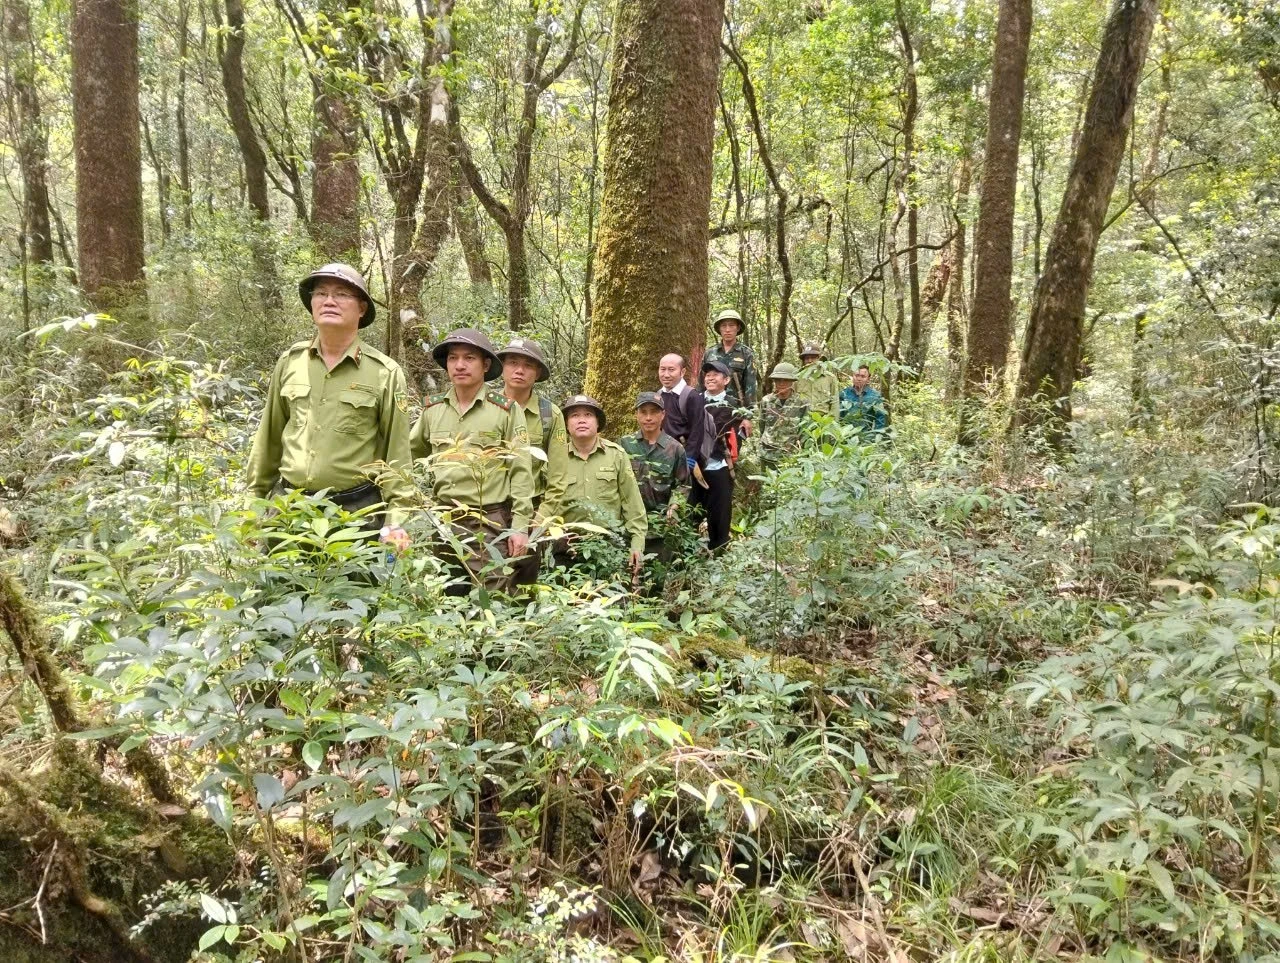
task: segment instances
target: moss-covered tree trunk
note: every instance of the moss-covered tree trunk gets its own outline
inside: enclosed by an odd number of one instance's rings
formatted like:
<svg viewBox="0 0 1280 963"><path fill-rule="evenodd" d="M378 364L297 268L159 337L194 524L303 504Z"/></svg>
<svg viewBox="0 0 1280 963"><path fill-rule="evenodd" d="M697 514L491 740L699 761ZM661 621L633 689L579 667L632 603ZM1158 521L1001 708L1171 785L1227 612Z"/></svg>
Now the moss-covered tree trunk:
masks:
<svg viewBox="0 0 1280 963"><path fill-rule="evenodd" d="M1052 404L1054 436L1072 416L1070 395L1078 367L1084 332L1084 315L1099 237L1125 151L1144 62L1157 11L1156 0L1115 0L1103 37L1081 133L1027 327L1017 398L1020 403L1014 423L1037 421L1041 415L1028 402L1040 397Z"/></svg>
<svg viewBox="0 0 1280 963"><path fill-rule="evenodd" d="M138 10L134 0L75 0L72 19L73 111L76 177L76 203L80 285L98 309L116 312L143 301L144 244L138 58Z"/></svg>
<svg viewBox="0 0 1280 963"><path fill-rule="evenodd" d="M703 340L708 310L708 229L723 0L621 0L617 15L597 259L597 271L586 389L605 405L611 425L630 421L635 391L657 387L657 364L663 353L676 352L689 356Z"/></svg>

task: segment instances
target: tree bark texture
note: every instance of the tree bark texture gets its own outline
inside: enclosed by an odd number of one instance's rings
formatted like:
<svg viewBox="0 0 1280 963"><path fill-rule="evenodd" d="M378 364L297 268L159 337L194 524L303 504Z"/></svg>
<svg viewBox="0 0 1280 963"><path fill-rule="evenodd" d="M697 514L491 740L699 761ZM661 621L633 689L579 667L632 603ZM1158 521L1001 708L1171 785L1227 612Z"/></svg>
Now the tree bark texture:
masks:
<svg viewBox="0 0 1280 963"><path fill-rule="evenodd" d="M1013 313L1011 297L1014 214L1029 43L1032 24L1032 0L1000 0L983 170L979 195L979 214L974 235L976 254L974 295L969 318L968 353L965 369L965 394L981 399L985 381L1002 379L1013 335Z"/></svg>
<svg viewBox="0 0 1280 963"><path fill-rule="evenodd" d="M316 99L312 144L313 170L310 226L312 237L323 257L330 260L359 261L361 246L360 211L361 181L356 140L356 127L349 108L340 93L320 88Z"/></svg>
<svg viewBox="0 0 1280 963"><path fill-rule="evenodd" d="M76 199L80 286L99 310L117 310L143 297L144 243L139 95L137 6L132 0L75 0L72 17L73 115L77 182Z"/></svg>
<svg viewBox="0 0 1280 963"><path fill-rule="evenodd" d="M966 299L965 266L967 255L967 210L971 186L972 168L972 154L967 150L960 161L956 197L956 210L953 216L955 235L952 245L951 259L952 269L948 287L946 308L947 320L947 368L945 394L946 401L954 401L960 397L965 359L965 337Z"/></svg>
<svg viewBox="0 0 1280 963"><path fill-rule="evenodd" d="M675 351L690 357L703 341L708 311L708 253L714 131L723 0L622 0L618 9L609 100L594 309L585 389L603 403L612 426L629 423L636 391L655 387L657 362L664 353Z"/></svg>
<svg viewBox="0 0 1280 963"><path fill-rule="evenodd" d="M1070 394L1080 356L1086 300L1102 225L1125 152L1144 61L1157 12L1156 0L1116 0L1105 28L1078 147L1075 154L1029 320L1017 396L1022 405L1015 414L1016 423L1023 424L1038 417L1027 403L1040 395L1051 401L1058 431L1071 417Z"/></svg>
<svg viewBox="0 0 1280 963"><path fill-rule="evenodd" d="M242 0L225 0L227 23L225 38L219 37L219 60L229 119L242 156L249 205L260 222L270 222L270 211L266 171L267 160L251 122L246 95L243 62L245 18Z"/></svg>
<svg viewBox="0 0 1280 963"><path fill-rule="evenodd" d="M910 319L908 358L922 357L928 350L922 343L925 337L918 255L918 223L919 205L915 195L914 172L915 150L915 129L919 111L919 98L916 62L912 38L901 0L897 0L895 7L896 20L903 48L904 68L904 82L902 96L903 165L900 170L900 179L897 189L907 196L907 279L909 295ZM923 373L916 368L915 380ZM915 367L909 359L908 365Z"/></svg>
<svg viewBox="0 0 1280 963"><path fill-rule="evenodd" d="M29 260L40 265L52 265L54 256L47 180L48 160L47 133L43 122L36 81L36 65L26 0L5 0L3 7L4 37L10 65L10 80L17 113L16 148L23 183L22 206L22 226Z"/></svg>

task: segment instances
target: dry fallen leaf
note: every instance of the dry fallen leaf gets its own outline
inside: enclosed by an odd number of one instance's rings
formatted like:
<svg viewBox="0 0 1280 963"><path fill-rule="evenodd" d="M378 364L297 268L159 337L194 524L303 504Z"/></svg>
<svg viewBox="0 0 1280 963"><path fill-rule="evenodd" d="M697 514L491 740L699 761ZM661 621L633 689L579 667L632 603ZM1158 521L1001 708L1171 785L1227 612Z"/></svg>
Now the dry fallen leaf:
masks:
<svg viewBox="0 0 1280 963"><path fill-rule="evenodd" d="M637 883L643 885L658 879L661 874L661 862L656 852L646 850L641 859Z"/></svg>

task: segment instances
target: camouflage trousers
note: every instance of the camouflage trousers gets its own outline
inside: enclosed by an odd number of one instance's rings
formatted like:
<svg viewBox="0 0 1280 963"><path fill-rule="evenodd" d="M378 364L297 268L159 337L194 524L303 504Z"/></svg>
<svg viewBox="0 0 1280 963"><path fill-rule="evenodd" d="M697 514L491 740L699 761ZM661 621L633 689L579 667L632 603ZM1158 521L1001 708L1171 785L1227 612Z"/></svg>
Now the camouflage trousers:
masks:
<svg viewBox="0 0 1280 963"><path fill-rule="evenodd" d="M469 594L475 586L481 585L489 591L509 591L512 584L510 568L517 561L507 559L505 532L511 527L512 513L508 502L467 511L457 510L448 516L446 522L452 538L439 538L433 548L435 556L446 563L452 577L445 593L457 596Z"/></svg>

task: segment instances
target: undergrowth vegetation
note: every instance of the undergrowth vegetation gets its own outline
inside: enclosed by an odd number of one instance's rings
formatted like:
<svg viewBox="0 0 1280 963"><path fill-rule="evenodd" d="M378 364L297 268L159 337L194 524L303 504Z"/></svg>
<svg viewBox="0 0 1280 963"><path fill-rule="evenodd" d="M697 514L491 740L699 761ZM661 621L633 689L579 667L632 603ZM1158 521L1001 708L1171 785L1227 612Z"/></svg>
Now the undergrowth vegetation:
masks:
<svg viewBox="0 0 1280 963"><path fill-rule="evenodd" d="M251 501L238 483L258 390L220 364L160 352L129 364L99 392L81 393L72 378L35 391L35 430L9 452L4 485L23 492L12 572L30 584L86 729L54 738L45 705L31 684L6 701L2 791L13 814L68 754L145 803L146 791L122 760L141 746L162 760L189 816L234 846L237 859L187 864L143 894L96 882L136 941L164 959L257 960L1027 960L1061 958L1120 961L1280 959L1277 919L1280 519L1267 507L1232 503L1238 479L1163 435L1092 422L1079 427L1070 454L1050 459L1033 438L990 431L972 451L942 442L954 433L931 387L901 388L893 443L871 444L834 425L818 425L808 450L763 480L727 553L672 572L660 596L639 597L624 586L547 576L527 597L446 596L425 511L409 524L416 546L398 559L356 537L359 520L307 497ZM20 854L19 833L41 868L57 833L0 817L5 854ZM59 843L90 864L104 856L102 835L69 833ZM6 910L0 927L38 929L38 900ZM48 827L71 817L72 800L46 799ZM165 950L176 921L191 937L179 954Z"/></svg>

